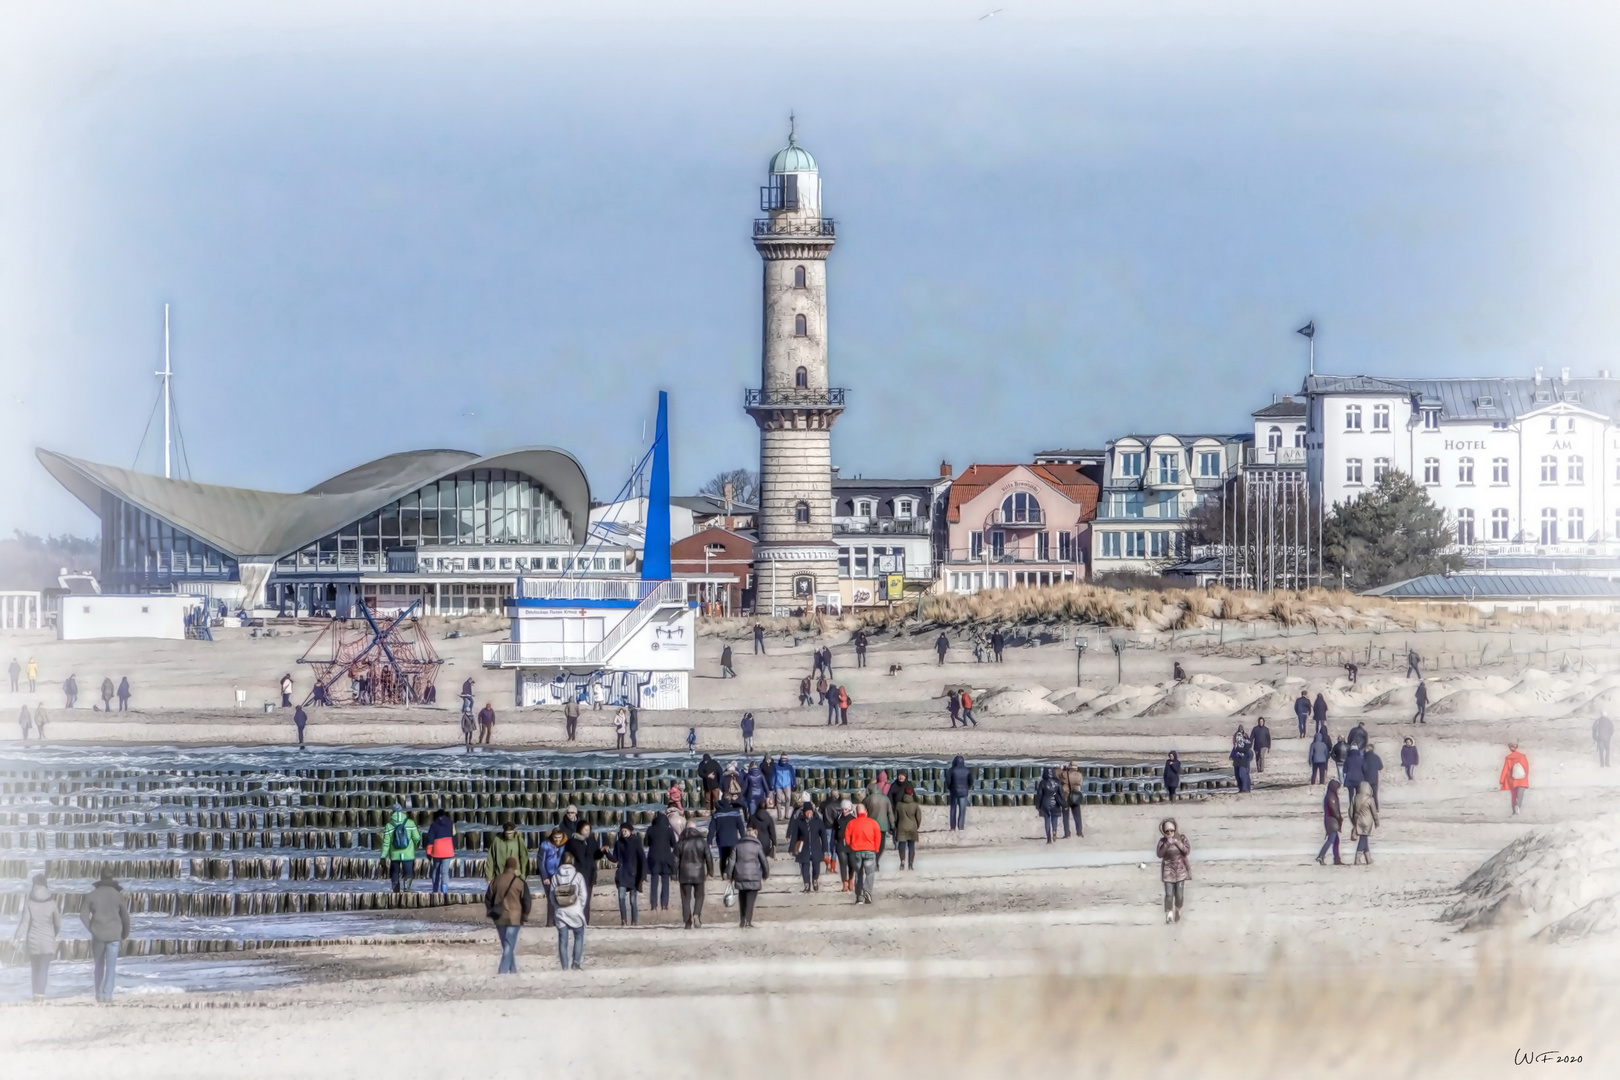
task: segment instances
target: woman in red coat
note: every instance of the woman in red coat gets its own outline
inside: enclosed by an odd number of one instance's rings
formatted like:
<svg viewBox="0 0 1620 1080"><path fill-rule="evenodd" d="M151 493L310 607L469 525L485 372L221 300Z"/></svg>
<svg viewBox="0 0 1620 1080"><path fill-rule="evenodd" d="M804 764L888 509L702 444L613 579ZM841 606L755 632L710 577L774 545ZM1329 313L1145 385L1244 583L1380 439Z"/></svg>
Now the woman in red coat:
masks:
<svg viewBox="0 0 1620 1080"><path fill-rule="evenodd" d="M1522 805L1524 792L1529 786L1527 757L1519 751L1517 742L1509 744L1509 752L1506 756L1499 780L1501 790L1509 791L1511 811L1514 815Z"/></svg>

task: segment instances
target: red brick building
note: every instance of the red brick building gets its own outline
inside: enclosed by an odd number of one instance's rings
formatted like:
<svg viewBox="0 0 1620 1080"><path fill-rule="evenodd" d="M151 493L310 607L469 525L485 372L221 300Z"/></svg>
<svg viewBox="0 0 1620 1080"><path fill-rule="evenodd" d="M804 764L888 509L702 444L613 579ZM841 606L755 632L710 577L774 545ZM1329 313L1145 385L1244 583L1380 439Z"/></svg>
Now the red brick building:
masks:
<svg viewBox="0 0 1620 1080"><path fill-rule="evenodd" d="M671 544L671 568L674 579L687 582L687 598L700 602L704 614L736 615L752 608L754 541L752 537L723 528L709 528Z"/></svg>

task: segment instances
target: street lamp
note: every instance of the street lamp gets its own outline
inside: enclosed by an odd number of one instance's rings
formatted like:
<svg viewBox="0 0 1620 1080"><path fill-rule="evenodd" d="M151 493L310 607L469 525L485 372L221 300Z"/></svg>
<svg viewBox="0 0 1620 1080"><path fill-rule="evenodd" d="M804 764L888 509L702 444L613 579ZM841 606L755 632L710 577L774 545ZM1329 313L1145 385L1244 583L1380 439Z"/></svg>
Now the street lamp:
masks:
<svg viewBox="0 0 1620 1080"><path fill-rule="evenodd" d="M1085 636L1078 636L1075 643L1077 651L1076 668L1076 686L1082 685L1082 663L1085 652L1089 644L1089 639Z"/></svg>
<svg viewBox="0 0 1620 1080"><path fill-rule="evenodd" d="M1111 646L1116 658L1117 669L1116 678L1116 684L1122 684L1122 658L1125 645L1124 639L1116 637L1111 639Z"/></svg>

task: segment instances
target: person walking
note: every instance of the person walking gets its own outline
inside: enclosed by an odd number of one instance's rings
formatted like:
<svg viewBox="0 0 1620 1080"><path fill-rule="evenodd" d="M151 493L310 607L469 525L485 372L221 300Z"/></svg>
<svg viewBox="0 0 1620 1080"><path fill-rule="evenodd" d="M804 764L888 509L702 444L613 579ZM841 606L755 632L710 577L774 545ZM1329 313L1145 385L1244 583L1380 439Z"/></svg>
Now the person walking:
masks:
<svg viewBox="0 0 1620 1080"><path fill-rule="evenodd" d="M430 894L447 895L450 863L455 854L454 838L455 832L454 822L447 810L440 808L435 811L428 830L423 839L423 849L430 862Z"/></svg>
<svg viewBox="0 0 1620 1080"><path fill-rule="evenodd" d="M104 678L100 688L101 692L102 706L102 711L107 712L111 712L111 702L115 694L115 687L109 676Z"/></svg>
<svg viewBox="0 0 1620 1080"><path fill-rule="evenodd" d="M786 836L789 852L798 863L805 893L819 890L819 879L825 854L823 824L812 801L807 796L798 813L791 818Z"/></svg>
<svg viewBox="0 0 1620 1080"><path fill-rule="evenodd" d="M308 719L307 714L301 705L294 707L293 720L296 732L297 744L301 750L305 747L305 732Z"/></svg>
<svg viewBox="0 0 1620 1080"><path fill-rule="evenodd" d="M676 871L678 837L667 811L658 811L653 816L643 838L648 888L648 911L667 911L669 906L670 880Z"/></svg>
<svg viewBox="0 0 1620 1080"><path fill-rule="evenodd" d="M1415 650L1409 649L1407 656L1408 668L1407 667L1406 677L1417 677L1421 683L1422 675L1420 668L1420 658Z"/></svg>
<svg viewBox="0 0 1620 1080"><path fill-rule="evenodd" d="M555 926L555 908L554 887L556 874L560 868L562 856L566 849L567 834L561 828L553 828L539 846L535 866L541 879L542 888L547 902L546 927Z"/></svg>
<svg viewBox="0 0 1620 1080"><path fill-rule="evenodd" d="M816 675L816 681L815 686L818 704L828 704L829 690L831 689L831 685L825 674Z"/></svg>
<svg viewBox="0 0 1620 1080"><path fill-rule="evenodd" d="M284 673L280 681L281 703L281 707L286 708L291 707L293 703L291 697L294 686L290 673Z"/></svg>
<svg viewBox="0 0 1620 1080"><path fill-rule="evenodd" d="M459 724L465 749L469 754L473 750L476 727L474 715L470 707L461 710L459 718Z"/></svg>
<svg viewBox="0 0 1620 1080"><path fill-rule="evenodd" d="M751 821L759 809L766 801L769 795L769 782L761 765L756 763L751 765L742 779L742 800L745 812L745 819ZM768 758L765 764L769 765Z"/></svg>
<svg viewBox="0 0 1620 1080"><path fill-rule="evenodd" d="M1296 716L1298 729L1298 736L1303 739L1306 735L1307 723L1312 713L1312 705L1307 691L1302 688L1299 695L1295 700L1293 705Z"/></svg>
<svg viewBox="0 0 1620 1080"><path fill-rule="evenodd" d="M976 719L973 715L974 701L969 687L963 687L960 692L959 698L964 728L970 724L976 727Z"/></svg>
<svg viewBox="0 0 1620 1080"><path fill-rule="evenodd" d="M949 639L945 633L941 632L936 640L934 644L934 650L937 655L937 666L943 666L949 647Z"/></svg>
<svg viewBox="0 0 1620 1080"><path fill-rule="evenodd" d="M946 704L950 722L950 726L953 730L958 724L960 713L960 697L957 690L948 690Z"/></svg>
<svg viewBox="0 0 1620 1080"><path fill-rule="evenodd" d="M1378 805L1380 776L1383 764L1381 759L1374 750L1373 744L1369 742L1363 752L1362 763L1362 776L1364 781L1370 785L1375 805Z"/></svg>
<svg viewBox="0 0 1620 1080"><path fill-rule="evenodd" d="M857 668L866 668L867 662L868 639L863 629L856 632L854 639L857 663Z"/></svg>
<svg viewBox="0 0 1620 1080"><path fill-rule="evenodd" d="M627 706L627 725L631 749L638 749L639 715L639 706L631 701Z"/></svg>
<svg viewBox="0 0 1620 1080"><path fill-rule="evenodd" d="M532 895L525 879L518 871L518 861L514 858L507 858L502 873L487 886L485 897L486 912L493 922L501 945L501 956L497 974L517 973L515 955L519 932L532 911Z"/></svg>
<svg viewBox="0 0 1620 1080"><path fill-rule="evenodd" d="M829 684L827 692L824 699L827 706L827 726L835 726L838 722L838 692L839 688L835 685Z"/></svg>
<svg viewBox="0 0 1620 1080"><path fill-rule="evenodd" d="M21 734L20 737L23 742L27 742L32 726L32 720L28 708L25 703L20 709L18 720Z"/></svg>
<svg viewBox="0 0 1620 1080"><path fill-rule="evenodd" d="M827 871L832 872L843 858L838 839L842 814L842 795L835 789L826 796L818 811L823 826L823 841L822 845Z"/></svg>
<svg viewBox="0 0 1620 1080"><path fill-rule="evenodd" d="M581 820L565 844L565 850L574 856L575 865L590 894L594 896L600 860L603 856L603 847L590 822ZM584 917L587 924L591 921L591 910L588 900L584 910Z"/></svg>
<svg viewBox="0 0 1620 1080"><path fill-rule="evenodd" d="M1610 744L1614 731L1613 722L1607 717L1606 713L1600 713L1599 717L1593 723L1592 736L1597 748L1600 767L1608 767L1610 763Z"/></svg>
<svg viewBox="0 0 1620 1080"><path fill-rule="evenodd" d="M883 836L879 825L866 812L865 805L855 807L854 817L846 823L844 830L844 843L850 852L854 874L855 902L870 904L876 880L878 854L882 846Z"/></svg>
<svg viewBox="0 0 1620 1080"><path fill-rule="evenodd" d="M36 739L44 742L46 725L46 713L41 702L36 702L32 715Z"/></svg>
<svg viewBox="0 0 1620 1080"><path fill-rule="evenodd" d="M1310 767L1310 785L1314 787L1318 783L1325 783L1327 766L1330 756L1330 749L1325 732L1318 731L1313 738L1308 750L1308 763Z"/></svg>
<svg viewBox="0 0 1620 1080"><path fill-rule="evenodd" d="M792 815L792 794L796 781L796 773L785 754L780 754L772 767L771 784L779 817L786 822Z"/></svg>
<svg viewBox="0 0 1620 1080"><path fill-rule="evenodd" d="M676 849L676 876L680 891L683 923L686 929L701 928L706 878L715 874L715 864L706 839L695 827L688 826L682 833Z"/></svg>
<svg viewBox="0 0 1620 1080"><path fill-rule="evenodd" d="M30 960L33 1002L38 1003L46 1000L50 965L55 955L61 930L61 915L59 903L49 887L46 874L34 875L29 893L23 900L20 920L13 937ZM13 660L13 680L15 684L17 665ZM98 978L98 1001L100 983Z"/></svg>
<svg viewBox="0 0 1620 1080"><path fill-rule="evenodd" d="M621 751L626 749L628 738L628 714L625 707L621 706L615 711L614 722L614 728L616 739L616 749Z"/></svg>
<svg viewBox="0 0 1620 1080"><path fill-rule="evenodd" d="M639 926L639 896L647 876L646 852L641 839L629 821L624 821L619 828L618 835L608 856L615 866L615 884L617 891L621 926Z"/></svg>
<svg viewBox="0 0 1620 1080"><path fill-rule="evenodd" d="M879 778L869 785L862 804L868 816L878 826L880 841L876 856L874 869L880 869L882 856L886 850L888 838L893 829L893 802L889 792L884 789L883 779L884 775L880 770Z"/></svg>
<svg viewBox="0 0 1620 1080"><path fill-rule="evenodd" d="M11 661L8 668L10 684L10 690L14 693L19 692L20 680L22 668L15 656Z"/></svg>
<svg viewBox="0 0 1620 1080"><path fill-rule="evenodd" d="M1357 788L1352 800L1351 810L1352 836L1357 842L1353 863L1370 865L1370 832L1379 823L1376 800L1370 783L1363 781Z"/></svg>
<svg viewBox="0 0 1620 1080"><path fill-rule="evenodd" d="M1263 772L1265 756L1272 744L1271 731L1266 724L1264 717L1259 717L1255 726L1250 733L1249 739L1254 752L1255 760L1255 768L1257 772Z"/></svg>
<svg viewBox="0 0 1620 1080"><path fill-rule="evenodd" d="M1346 751L1343 772L1343 785L1352 796L1365 778L1363 768L1365 751L1352 743Z"/></svg>
<svg viewBox="0 0 1620 1080"><path fill-rule="evenodd" d="M720 659L721 679L735 678L736 674L733 667L733 650L729 643L723 647Z"/></svg>
<svg viewBox="0 0 1620 1080"><path fill-rule="evenodd" d="M754 829L749 828L739 841L733 855L729 876L737 891L739 914L739 928L753 928L753 918L758 896L770 874L769 862Z"/></svg>
<svg viewBox="0 0 1620 1080"><path fill-rule="evenodd" d="M1414 741L1410 736L1403 740L1401 751L1401 764L1409 781L1414 780L1414 769L1419 763L1419 755Z"/></svg>
<svg viewBox="0 0 1620 1080"><path fill-rule="evenodd" d="M812 684L810 676L806 676L800 680L799 691L799 704L801 707L813 705L815 702L812 696Z"/></svg>
<svg viewBox="0 0 1620 1080"><path fill-rule="evenodd" d="M906 783L898 796L893 799L894 809L894 835L901 869L914 869L916 847L922 826L922 806L916 795L913 785Z"/></svg>
<svg viewBox="0 0 1620 1080"><path fill-rule="evenodd" d="M1063 812L1065 800L1061 785L1050 767L1044 767L1035 792L1035 803L1039 814L1043 821L1047 845L1055 842L1057 829Z"/></svg>
<svg viewBox="0 0 1620 1080"><path fill-rule="evenodd" d="M1328 851L1333 851L1333 865L1342 865L1340 854L1340 836L1343 824L1343 810L1340 798L1340 781L1336 779L1328 781L1323 803L1323 820L1325 832L1325 840L1316 858L1317 864L1323 864Z"/></svg>
<svg viewBox="0 0 1620 1080"><path fill-rule="evenodd" d="M966 812L974 781L973 771L965 764L963 756L958 755L953 758L951 766L947 769L945 777L949 810L949 831L965 830Z"/></svg>
<svg viewBox="0 0 1620 1080"><path fill-rule="evenodd" d="M840 685L837 689L837 700L840 725L847 726L849 722L849 711L852 701L846 685Z"/></svg>
<svg viewBox="0 0 1620 1080"><path fill-rule="evenodd" d="M721 791L723 799L739 804L743 796L743 780L736 761L727 763L721 779Z"/></svg>
<svg viewBox="0 0 1620 1080"><path fill-rule="evenodd" d="M1253 751L1246 737L1237 740L1229 754L1233 767L1238 793L1248 793L1251 789L1250 769L1253 758Z"/></svg>
<svg viewBox="0 0 1620 1080"><path fill-rule="evenodd" d="M553 880L552 891L554 907L553 917L558 936L558 953L561 970L582 969L585 949L585 932L588 921L590 886L577 865L575 853L566 849L561 856L557 873Z"/></svg>
<svg viewBox="0 0 1620 1080"><path fill-rule="evenodd" d="M1177 752L1173 750L1168 752L1166 760L1162 768L1161 777L1169 801L1174 802L1181 783L1182 766Z"/></svg>
<svg viewBox="0 0 1620 1080"><path fill-rule="evenodd" d="M1003 660L1003 652L1006 642L1005 634L998 629L992 632L990 639L991 648L993 653L995 662L1000 664Z"/></svg>
<svg viewBox="0 0 1620 1080"><path fill-rule="evenodd" d="M1510 742L1499 780L1500 789L1510 793L1510 810L1515 816L1523 804L1524 796L1529 784L1529 769L1527 756L1520 752L1517 742Z"/></svg>
<svg viewBox="0 0 1620 1080"><path fill-rule="evenodd" d="M569 742L576 741L580 709L577 693L570 688L569 695L563 706L565 725L565 740Z"/></svg>
<svg viewBox="0 0 1620 1080"><path fill-rule="evenodd" d="M1360 721L1351 729L1347 736L1347 747L1353 749L1365 749L1369 736L1363 723Z"/></svg>
<svg viewBox="0 0 1620 1080"><path fill-rule="evenodd" d="M741 734L743 751L746 754L753 754L753 741L755 730L755 720L752 712L745 712L739 722L739 726Z"/></svg>
<svg viewBox="0 0 1620 1080"><path fill-rule="evenodd" d="M1342 784L1345 778L1345 765L1348 749L1342 736L1331 745L1329 755L1334 764L1338 781Z"/></svg>
<svg viewBox="0 0 1620 1080"><path fill-rule="evenodd" d="M762 624L756 622L753 627L752 631L753 635L754 653L756 655L765 654L764 631Z"/></svg>
<svg viewBox="0 0 1620 1080"><path fill-rule="evenodd" d="M1071 818L1075 837L1083 837L1082 807L1085 781L1084 772L1078 766L1076 762L1071 760L1056 774L1063 794L1062 820L1065 838L1069 838Z"/></svg>
<svg viewBox="0 0 1620 1080"><path fill-rule="evenodd" d="M697 735L695 727L689 727L685 740L689 755L692 756L696 754Z"/></svg>
<svg viewBox="0 0 1620 1080"><path fill-rule="evenodd" d="M116 695L119 703L118 711L127 713L129 700L131 696L131 691L127 675L121 678L116 691Z"/></svg>
<svg viewBox="0 0 1620 1080"><path fill-rule="evenodd" d="M855 862L854 855L848 844L846 835L848 826L856 818L855 807L850 798L841 798L838 805L834 836L834 845L843 892L851 892L855 891Z"/></svg>
<svg viewBox="0 0 1620 1080"><path fill-rule="evenodd" d="M29 686L29 694L37 693L38 667L35 659L30 657L26 666L26 676Z"/></svg>
<svg viewBox="0 0 1620 1080"><path fill-rule="evenodd" d="M1312 708L1313 719L1317 729L1326 729L1328 717L1328 707L1323 693L1319 691L1315 698Z"/></svg>
<svg viewBox="0 0 1620 1080"><path fill-rule="evenodd" d="M1185 892L1185 884L1190 878L1190 840L1180 832L1175 818L1166 818L1160 823L1156 854L1161 862L1161 880L1164 886L1164 914L1166 923L1181 921Z"/></svg>
<svg viewBox="0 0 1620 1080"><path fill-rule="evenodd" d="M91 937L91 950L94 961L94 985L96 1002L111 1003L116 987L116 967L121 942L128 938L130 930L129 902L118 883L105 868L80 908L80 919Z"/></svg>
<svg viewBox="0 0 1620 1080"><path fill-rule="evenodd" d="M1416 710L1413 721L1417 723L1426 723L1426 709L1429 701L1429 697L1425 682L1420 681L1415 692L1415 698Z"/></svg>
<svg viewBox="0 0 1620 1080"><path fill-rule="evenodd" d="M705 752L700 760L696 770L702 786L706 812L712 816L720 797L721 775L720 766Z"/></svg>
<svg viewBox="0 0 1620 1080"><path fill-rule="evenodd" d="M501 818L501 831L491 836L487 842L485 869L486 880L493 880L505 865L509 858L517 858L520 875L527 877L532 871L530 853L525 840L517 831L513 815L507 814Z"/></svg>
<svg viewBox="0 0 1620 1080"><path fill-rule="evenodd" d="M492 743L493 732L496 721L495 711L490 703L486 702L478 714L479 744L488 745Z"/></svg>
<svg viewBox="0 0 1620 1080"><path fill-rule="evenodd" d="M66 708L69 710L73 709L78 695L78 686L75 675L70 674L63 684L63 690L66 702Z"/></svg>
<svg viewBox="0 0 1620 1080"><path fill-rule="evenodd" d="M607 703L607 690L601 679L593 677L588 686L588 690L592 711L601 711Z"/></svg>
<svg viewBox="0 0 1620 1080"><path fill-rule="evenodd" d="M392 891L397 894L403 891L410 891L414 881L416 853L423 840L417 824L407 816L402 805L395 803L389 820L382 832L381 858L387 868Z"/></svg>
<svg viewBox="0 0 1620 1080"><path fill-rule="evenodd" d="M710 842L716 847L721 875L729 878L732 855L746 828L746 822L741 808L728 797L720 802L709 823L708 832Z"/></svg>

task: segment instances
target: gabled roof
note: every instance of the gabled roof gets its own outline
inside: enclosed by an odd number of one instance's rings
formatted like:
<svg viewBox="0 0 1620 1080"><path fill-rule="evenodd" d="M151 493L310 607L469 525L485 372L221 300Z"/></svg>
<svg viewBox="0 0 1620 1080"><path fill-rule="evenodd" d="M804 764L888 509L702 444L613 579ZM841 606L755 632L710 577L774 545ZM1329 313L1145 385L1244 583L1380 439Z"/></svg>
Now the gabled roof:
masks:
<svg viewBox="0 0 1620 1080"><path fill-rule="evenodd" d="M696 514L709 515L729 514L735 516L753 514L757 512L757 507L734 499L730 510L726 511L723 497L705 493L692 496L672 496L669 500L671 504L691 511Z"/></svg>
<svg viewBox="0 0 1620 1080"><path fill-rule="evenodd" d="M474 468L507 469L528 475L548 489L561 502L571 521L575 542L583 542L588 523L589 489L583 469L571 455L553 448L530 448L484 457L463 451L438 450L391 455L344 472L303 493L268 492L167 478L86 461L39 448L35 454L48 471L99 516L105 491L239 559L275 559L291 553L444 476Z"/></svg>
<svg viewBox="0 0 1620 1080"><path fill-rule="evenodd" d="M1285 395L1282 399L1265 406L1251 414L1254 419L1304 419L1307 412L1307 403L1302 400L1297 400Z"/></svg>
<svg viewBox="0 0 1620 1080"><path fill-rule="evenodd" d="M1620 416L1620 380L1609 378L1539 379L1524 377L1451 379L1410 379L1351 376L1314 375L1305 379L1306 394L1327 395L1377 394L1418 398L1421 404L1439 407L1443 416L1453 419L1507 420L1526 415L1560 404L1575 406L1609 418Z"/></svg>
<svg viewBox="0 0 1620 1080"><path fill-rule="evenodd" d="M1464 600L1471 599L1512 599L1525 600L1567 598L1620 598L1620 583L1603 578L1570 574L1463 574L1425 575L1367 591L1367 595L1406 599Z"/></svg>
<svg viewBox="0 0 1620 1080"><path fill-rule="evenodd" d="M1085 475L1080 465L1074 464L1020 464L971 465L956 477L951 487L947 505L947 522L960 523L960 508L1014 470L1023 469L1070 501L1082 507L1082 519L1088 520L1095 516L1100 487L1096 481Z"/></svg>

